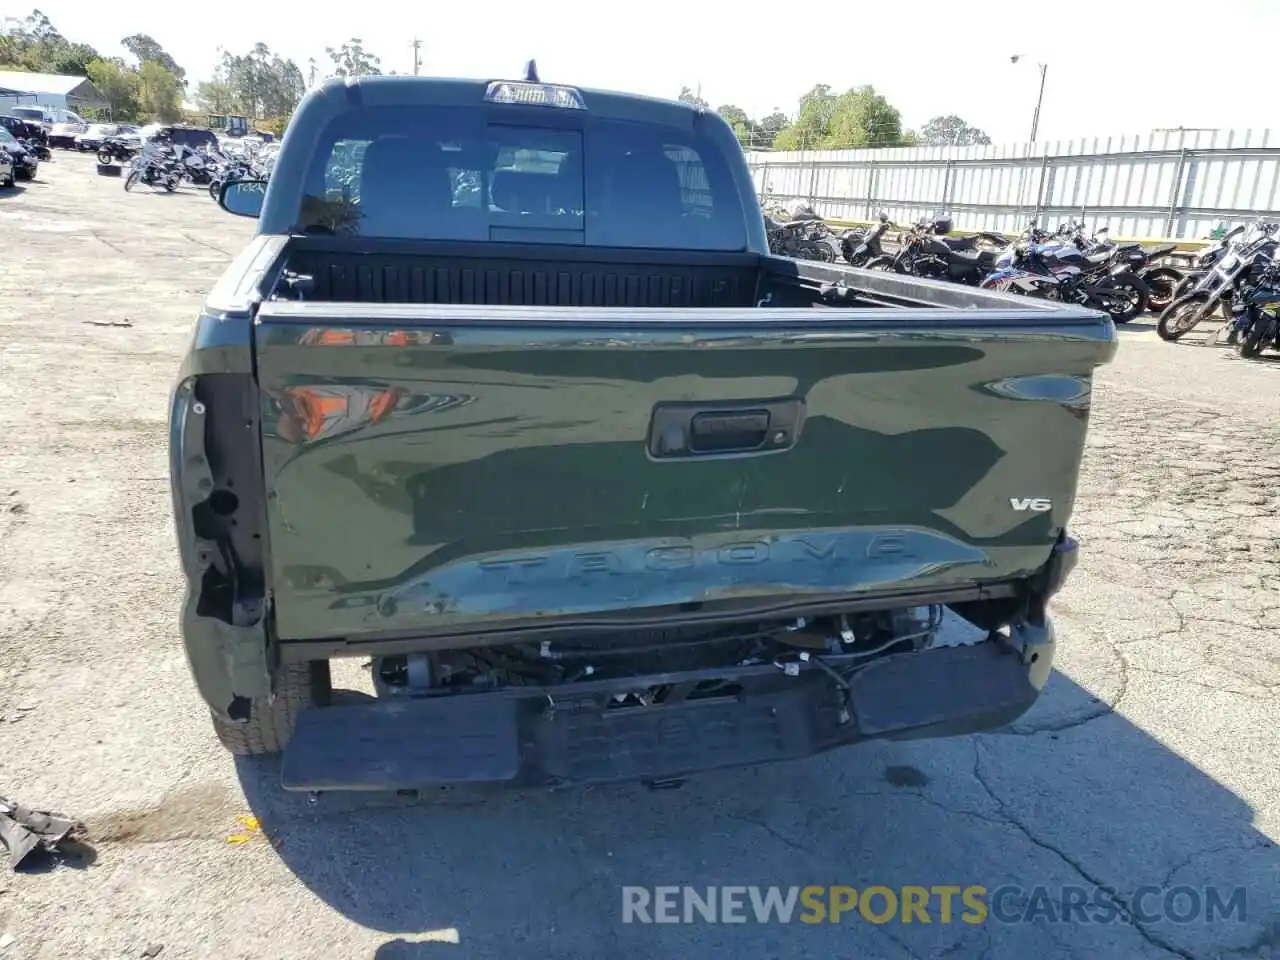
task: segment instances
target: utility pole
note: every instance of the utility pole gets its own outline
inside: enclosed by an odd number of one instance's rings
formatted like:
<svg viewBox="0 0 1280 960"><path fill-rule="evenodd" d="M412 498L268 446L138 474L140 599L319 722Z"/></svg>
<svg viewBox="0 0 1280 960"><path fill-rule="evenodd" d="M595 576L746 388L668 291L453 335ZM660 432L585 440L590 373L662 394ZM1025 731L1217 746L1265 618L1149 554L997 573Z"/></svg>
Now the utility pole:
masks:
<svg viewBox="0 0 1280 960"><path fill-rule="evenodd" d="M1040 76L1039 92L1033 117L1030 139L1032 143L1036 142L1043 98L1047 68L1047 64L1039 64Z"/></svg>
<svg viewBox="0 0 1280 960"><path fill-rule="evenodd" d="M415 76L419 75L420 69L420 50L422 41L415 37L411 43L413 51L413 73Z"/></svg>
<svg viewBox="0 0 1280 960"><path fill-rule="evenodd" d="M1043 99L1047 69L1047 63L1037 63L1040 74L1039 91L1033 116L1030 138L1031 143L1036 141ZM1021 58L1021 53L1010 56L1010 62L1016 65Z"/></svg>

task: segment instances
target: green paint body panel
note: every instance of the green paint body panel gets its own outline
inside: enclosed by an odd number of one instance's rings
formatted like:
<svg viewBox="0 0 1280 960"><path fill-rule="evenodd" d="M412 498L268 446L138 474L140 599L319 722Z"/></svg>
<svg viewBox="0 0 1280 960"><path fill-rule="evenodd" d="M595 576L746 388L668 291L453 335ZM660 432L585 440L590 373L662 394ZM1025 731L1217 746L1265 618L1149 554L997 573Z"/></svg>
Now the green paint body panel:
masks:
<svg viewBox="0 0 1280 960"><path fill-rule="evenodd" d="M732 599L799 599L1008 581L1042 567L1071 513L1085 438L1093 370L1115 352L1114 330L1105 318L999 316L996 310L957 317L957 311L700 311L550 310L456 309L265 302L255 332L275 625L281 640L398 634ZM803 424L785 450L664 460L651 456L650 424L658 405L690 402L707 411L737 401L802 400ZM307 439L285 421L281 398L300 387L328 400L331 417ZM1012 501L1050 500L1049 510L1016 509ZM395 406L379 418L367 412L390 394Z"/></svg>

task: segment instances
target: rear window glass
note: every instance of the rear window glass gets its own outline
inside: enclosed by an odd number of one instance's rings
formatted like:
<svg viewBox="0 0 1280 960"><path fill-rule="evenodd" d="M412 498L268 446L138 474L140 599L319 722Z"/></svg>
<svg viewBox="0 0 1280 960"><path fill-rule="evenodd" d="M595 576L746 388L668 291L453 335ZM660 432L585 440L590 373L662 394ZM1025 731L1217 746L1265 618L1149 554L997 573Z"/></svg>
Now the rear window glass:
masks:
<svg viewBox="0 0 1280 960"><path fill-rule="evenodd" d="M495 122L475 109L445 107L407 111L368 110L337 118L322 139L307 180L298 225L303 231L376 237L563 244L666 249L741 250L746 246L744 219L737 189L720 150L689 132L656 125L590 119L581 130Z"/></svg>

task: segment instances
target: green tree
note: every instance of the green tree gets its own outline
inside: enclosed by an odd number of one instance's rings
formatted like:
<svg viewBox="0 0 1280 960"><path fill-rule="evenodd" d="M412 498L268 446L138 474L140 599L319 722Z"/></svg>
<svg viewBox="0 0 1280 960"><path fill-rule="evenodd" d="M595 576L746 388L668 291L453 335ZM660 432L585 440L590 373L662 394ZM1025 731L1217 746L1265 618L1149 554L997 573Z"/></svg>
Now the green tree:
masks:
<svg viewBox="0 0 1280 960"><path fill-rule="evenodd" d="M758 123L758 136L756 145L765 148L773 147L778 133L787 126L789 119L787 115L776 109L765 117Z"/></svg>
<svg viewBox="0 0 1280 960"><path fill-rule="evenodd" d="M815 149L822 147L829 131L836 98L831 92L831 86L824 84L817 84L802 97L796 118L776 135L774 147L784 150Z"/></svg>
<svg viewBox="0 0 1280 960"><path fill-rule="evenodd" d="M161 64L151 61L142 62L139 72L139 100L143 112L157 120L171 122L181 119L181 104L182 88L177 78Z"/></svg>
<svg viewBox="0 0 1280 960"><path fill-rule="evenodd" d="M336 48L328 47L325 51L332 61L333 69L332 76L345 78L381 74L380 59L364 49L362 40L353 37Z"/></svg>
<svg viewBox="0 0 1280 960"><path fill-rule="evenodd" d="M30 34L38 40L57 41L66 41L45 14L38 9L34 9L30 15L23 21L23 28Z"/></svg>
<svg viewBox="0 0 1280 960"><path fill-rule="evenodd" d="M897 145L902 137L901 114L869 84L849 91L838 98L832 118L826 145L829 149L844 149L864 147L885 147Z"/></svg>
<svg viewBox="0 0 1280 960"><path fill-rule="evenodd" d="M680 101L692 105L701 109L709 109L709 103L697 93L687 86L683 86L677 98Z"/></svg>
<svg viewBox="0 0 1280 960"><path fill-rule="evenodd" d="M86 75L88 63L102 58L100 54L89 45L70 42L60 33L45 14L34 9L27 18L11 21L0 36L0 64L24 71L80 75Z"/></svg>
<svg viewBox="0 0 1280 960"><path fill-rule="evenodd" d="M921 140L927 145L950 146L990 145L991 141L990 137L980 129L969 125L960 117L953 115L935 117L923 126L920 133Z"/></svg>
<svg viewBox="0 0 1280 960"><path fill-rule="evenodd" d="M122 59L104 57L89 45L69 41L40 10L33 10L30 16L8 26L0 36L0 63L28 71L88 77L105 97L109 114L114 120L129 120L147 116L167 121L181 118L182 71L152 38L142 34L126 37L123 43L140 61L136 69Z"/></svg>
<svg viewBox="0 0 1280 960"><path fill-rule="evenodd" d="M777 133L788 125L788 117L776 109L758 122L747 117L746 112L733 105L723 105L716 111L728 121L745 149L772 149Z"/></svg>
<svg viewBox="0 0 1280 960"><path fill-rule="evenodd" d="M739 107L729 104L725 104L717 108L716 112L732 126L740 123L750 125L751 121L746 112Z"/></svg>
<svg viewBox="0 0 1280 960"><path fill-rule="evenodd" d="M64 43L51 46L43 62L43 72L65 75L85 76L90 63L100 58L100 54L91 46L81 43Z"/></svg>
<svg viewBox="0 0 1280 960"><path fill-rule="evenodd" d="M745 111L735 105L725 104L717 108L716 112L730 125L739 141L745 149L751 147L756 138L756 125L748 116Z"/></svg>
<svg viewBox="0 0 1280 960"><path fill-rule="evenodd" d="M172 74L185 89L187 84L186 72L161 46L155 39L146 34L139 33L125 37L120 43L142 64L148 61L158 63Z"/></svg>
<svg viewBox="0 0 1280 960"><path fill-rule="evenodd" d="M827 84L817 84L802 98L796 120L777 133L773 144L776 149L842 149L893 146L902 142L901 113L870 85L850 89L843 94L835 95Z"/></svg>
<svg viewBox="0 0 1280 960"><path fill-rule="evenodd" d="M130 121L138 118L140 107L139 100L140 80L139 74L118 60L99 60L88 63L87 76L106 99L111 119L118 121Z"/></svg>
<svg viewBox="0 0 1280 960"><path fill-rule="evenodd" d="M258 42L246 55L234 55L224 51L222 66L212 81L216 86L205 92L209 98L219 97L219 102L230 101L232 105L225 109L240 109L256 119L287 117L291 115L305 91L305 83L301 71L293 60L279 58L265 43Z"/></svg>
<svg viewBox="0 0 1280 960"><path fill-rule="evenodd" d="M198 82L194 99L202 111L213 114L226 114L235 113L241 109L239 102L233 89L229 83L216 79Z"/></svg>

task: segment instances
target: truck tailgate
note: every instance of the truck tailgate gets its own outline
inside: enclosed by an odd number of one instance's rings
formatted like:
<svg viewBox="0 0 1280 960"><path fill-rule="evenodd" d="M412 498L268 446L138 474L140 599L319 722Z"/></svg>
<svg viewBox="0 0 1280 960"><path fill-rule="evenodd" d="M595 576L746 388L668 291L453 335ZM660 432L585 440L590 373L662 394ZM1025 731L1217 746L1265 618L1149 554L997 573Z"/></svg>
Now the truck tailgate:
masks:
<svg viewBox="0 0 1280 960"><path fill-rule="evenodd" d="M1114 327L1098 314L1018 308L957 317L956 310L595 310L267 302L258 313L255 350L261 398L271 582L281 639L411 633L634 608L738 599L784 600L938 588L1014 579L1043 565L1072 508L1085 435L1093 370L1115 352Z"/></svg>

